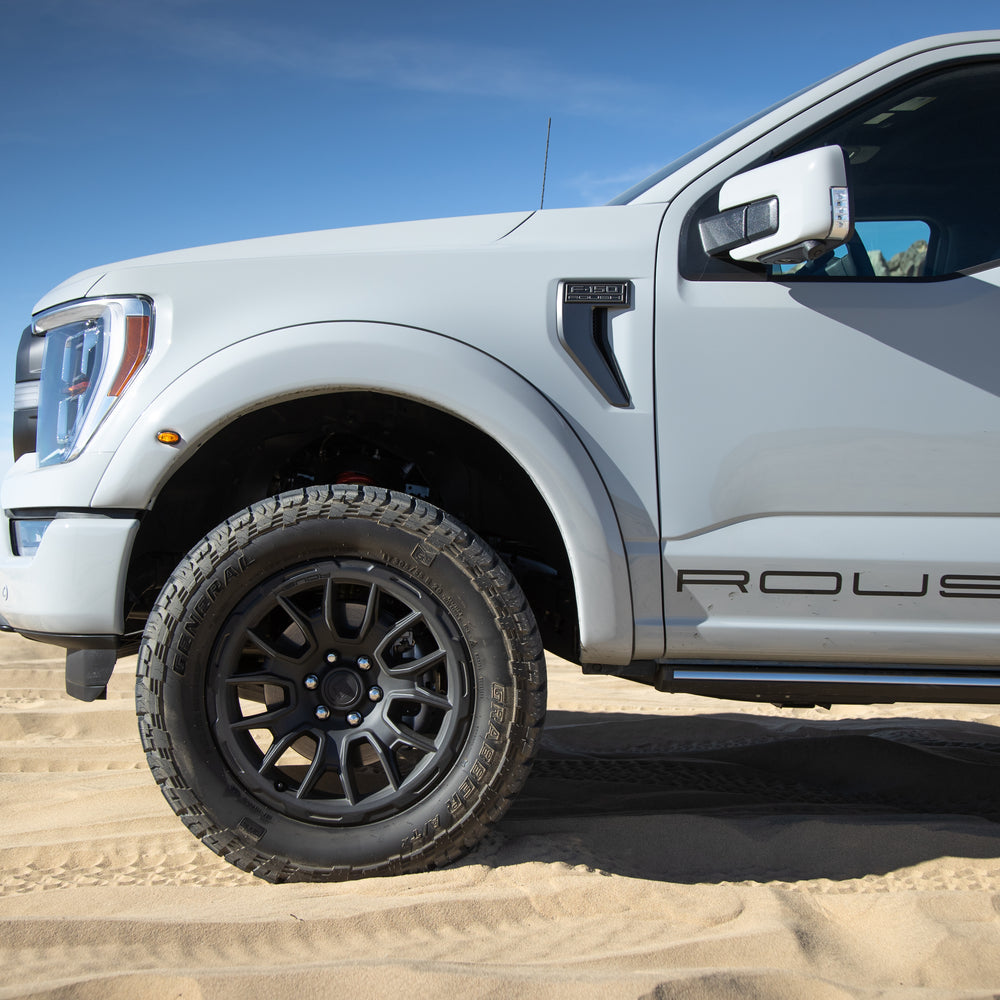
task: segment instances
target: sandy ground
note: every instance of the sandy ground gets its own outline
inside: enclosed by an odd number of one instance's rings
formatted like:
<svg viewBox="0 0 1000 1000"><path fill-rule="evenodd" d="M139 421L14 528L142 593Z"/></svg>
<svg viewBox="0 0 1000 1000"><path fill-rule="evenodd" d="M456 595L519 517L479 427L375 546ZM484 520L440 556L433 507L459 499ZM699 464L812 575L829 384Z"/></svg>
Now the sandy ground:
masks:
<svg viewBox="0 0 1000 1000"><path fill-rule="evenodd" d="M550 658L550 711L543 751L523 794L499 827L473 855L444 872L339 885L269 886L229 866L191 837L160 796L140 752L133 713L131 661L120 663L106 702L84 705L65 696L59 650L3 636L0 652L0 997L167 1000L350 997L753 998L1000 997L1000 707L902 705L791 711L657 693L625 681L581 676L576 668Z"/></svg>

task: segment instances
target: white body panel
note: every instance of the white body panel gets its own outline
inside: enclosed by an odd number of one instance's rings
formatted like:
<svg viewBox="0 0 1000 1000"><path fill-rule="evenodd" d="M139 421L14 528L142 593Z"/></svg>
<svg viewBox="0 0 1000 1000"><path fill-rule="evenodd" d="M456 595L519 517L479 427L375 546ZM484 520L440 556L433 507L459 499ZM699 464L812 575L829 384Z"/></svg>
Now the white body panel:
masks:
<svg viewBox="0 0 1000 1000"><path fill-rule="evenodd" d="M673 291L676 313L659 300L663 330L671 329L673 316L682 314L686 335L658 339L658 366L670 403L661 409L661 457L665 470L684 470L684 487L664 496L664 536L688 536L732 520L777 513L993 514L1000 494L1000 376L994 342L982 335L1000 316L999 271L992 272L934 283L782 286L768 283L686 283ZM687 433L666 433L666 422L682 422L686 413L698 417Z"/></svg>
<svg viewBox="0 0 1000 1000"><path fill-rule="evenodd" d="M746 658L749 648L762 660L857 660L942 664L951 660L987 664L1000 663L1000 561L1000 517L971 517L773 516L740 522L690 538L666 542L664 552L667 568L668 642L671 657Z"/></svg>
<svg viewBox="0 0 1000 1000"><path fill-rule="evenodd" d="M124 630L123 605L128 554L138 526L137 520L101 517L68 517L54 521L45 534L42 545L34 557L16 557L8 553L1 558L0 613L20 630L60 634L65 636L121 634ZM8 522L5 517L2 524L5 536L9 538Z"/></svg>

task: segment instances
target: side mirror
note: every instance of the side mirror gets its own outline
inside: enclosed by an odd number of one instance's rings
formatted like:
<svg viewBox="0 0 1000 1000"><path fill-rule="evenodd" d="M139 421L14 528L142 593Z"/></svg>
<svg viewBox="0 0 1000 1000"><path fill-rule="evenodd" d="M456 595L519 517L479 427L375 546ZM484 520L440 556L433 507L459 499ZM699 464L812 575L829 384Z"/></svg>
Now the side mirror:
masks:
<svg viewBox="0 0 1000 1000"><path fill-rule="evenodd" d="M833 145L812 150L761 166L726 180L719 192L720 213L699 222L703 248L711 256L729 256L732 260L770 264L795 264L814 259L849 240L852 227L844 154L839 146Z"/></svg>

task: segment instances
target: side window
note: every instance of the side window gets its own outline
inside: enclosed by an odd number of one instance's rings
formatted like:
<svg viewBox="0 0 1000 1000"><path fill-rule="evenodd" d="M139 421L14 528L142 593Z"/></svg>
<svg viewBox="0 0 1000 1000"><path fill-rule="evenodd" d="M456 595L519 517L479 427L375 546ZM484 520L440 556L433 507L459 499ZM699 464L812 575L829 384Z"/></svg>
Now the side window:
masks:
<svg viewBox="0 0 1000 1000"><path fill-rule="evenodd" d="M855 226L857 239L864 246L875 277L919 277L924 276L931 232L929 224L922 220L858 221Z"/></svg>
<svg viewBox="0 0 1000 1000"><path fill-rule="evenodd" d="M840 144L848 159L848 177L856 229L848 245L803 266L770 268L771 277L783 280L808 279L915 279L941 277L1000 258L1000 203L994 193L1000 161L1000 138L989 122L1000 101L1000 64L979 62L954 66L914 80L853 110L778 153L779 158L827 144Z"/></svg>
<svg viewBox="0 0 1000 1000"><path fill-rule="evenodd" d="M995 195L1000 168L1000 131L992 122L1000 102L1000 62L961 62L912 79L859 105L773 153L769 159L779 159L833 143L845 151L855 227L850 242L808 264L767 266L737 263L705 254L698 237L697 221L718 211L717 192L707 197L688 215L681 243L681 267L684 277L695 280L844 280L911 281L951 276L965 269L1000 260L1000 199Z"/></svg>

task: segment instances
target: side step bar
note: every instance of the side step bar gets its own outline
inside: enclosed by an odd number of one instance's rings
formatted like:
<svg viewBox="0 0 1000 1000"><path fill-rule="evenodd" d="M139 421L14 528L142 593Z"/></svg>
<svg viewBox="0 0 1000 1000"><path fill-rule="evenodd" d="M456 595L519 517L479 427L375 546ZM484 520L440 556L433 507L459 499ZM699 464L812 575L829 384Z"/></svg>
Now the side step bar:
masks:
<svg viewBox="0 0 1000 1000"><path fill-rule="evenodd" d="M928 665L898 664L830 664L760 663L725 661L677 661L658 663L655 685L661 691L691 693L738 700L765 702L798 707L815 705L891 703L895 701L1000 704L1000 667L975 669Z"/></svg>

